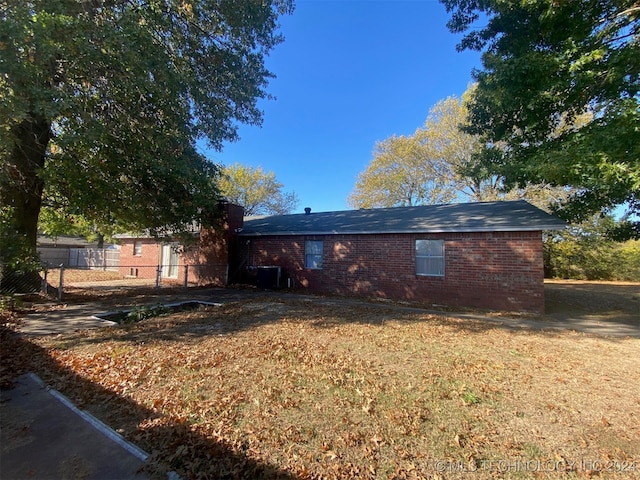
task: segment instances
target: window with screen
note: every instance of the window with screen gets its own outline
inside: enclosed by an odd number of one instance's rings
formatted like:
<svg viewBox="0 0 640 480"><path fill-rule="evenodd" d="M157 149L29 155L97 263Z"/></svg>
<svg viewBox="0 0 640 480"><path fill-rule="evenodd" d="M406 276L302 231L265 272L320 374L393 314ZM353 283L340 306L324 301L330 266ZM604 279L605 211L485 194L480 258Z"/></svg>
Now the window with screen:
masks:
<svg viewBox="0 0 640 480"><path fill-rule="evenodd" d="M444 276L444 240L416 240L416 274L426 276Z"/></svg>
<svg viewBox="0 0 640 480"><path fill-rule="evenodd" d="M323 258L322 254L323 248L323 241L306 241L305 246L305 268L312 269L322 269Z"/></svg>

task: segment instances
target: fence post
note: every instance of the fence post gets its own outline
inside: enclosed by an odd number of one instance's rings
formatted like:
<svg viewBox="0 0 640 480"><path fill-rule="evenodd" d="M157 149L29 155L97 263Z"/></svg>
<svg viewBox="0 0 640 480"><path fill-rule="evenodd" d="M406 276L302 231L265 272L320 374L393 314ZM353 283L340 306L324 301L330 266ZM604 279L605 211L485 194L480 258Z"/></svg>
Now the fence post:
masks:
<svg viewBox="0 0 640 480"><path fill-rule="evenodd" d="M188 279L189 265L187 264L185 264L184 269L184 289L187 290L188 288Z"/></svg>
<svg viewBox="0 0 640 480"><path fill-rule="evenodd" d="M156 275L156 284L155 288L159 289L160 287L162 271L162 266L160 265L158 265Z"/></svg>
<svg viewBox="0 0 640 480"><path fill-rule="evenodd" d="M61 264L60 267L59 281L58 294L57 299L58 297L58 301L61 301L63 296L64 282L64 264Z"/></svg>
<svg viewBox="0 0 640 480"><path fill-rule="evenodd" d="M43 273L44 273L41 286L41 293L47 294L47 290L48 281L47 283L48 269L46 265L45 265L43 269Z"/></svg>

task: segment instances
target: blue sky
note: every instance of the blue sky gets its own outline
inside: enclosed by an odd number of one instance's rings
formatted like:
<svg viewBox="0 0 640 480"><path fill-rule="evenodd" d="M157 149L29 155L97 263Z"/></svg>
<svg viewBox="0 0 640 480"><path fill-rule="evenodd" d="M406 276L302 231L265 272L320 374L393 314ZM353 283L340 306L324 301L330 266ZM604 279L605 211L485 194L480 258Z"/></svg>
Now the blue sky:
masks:
<svg viewBox="0 0 640 480"><path fill-rule="evenodd" d="M222 152L203 151L214 162L226 165L238 163L274 172L286 191L294 191L300 200L296 213L309 206L314 211L348 210L347 198L354 188L357 176L371 161L375 142L396 134L411 134L424 122L430 108L440 100L452 95L461 96L471 82L471 69L482 66L477 52L457 52L455 47L460 37L449 32L446 27L448 16L443 6L435 0L396 1L390 0L298 0L294 14L281 18L281 31L286 39L267 57L267 67L278 77L270 81L268 91L277 98L259 103L265 115L262 127L241 125L239 132L241 138L238 142L225 144Z"/></svg>

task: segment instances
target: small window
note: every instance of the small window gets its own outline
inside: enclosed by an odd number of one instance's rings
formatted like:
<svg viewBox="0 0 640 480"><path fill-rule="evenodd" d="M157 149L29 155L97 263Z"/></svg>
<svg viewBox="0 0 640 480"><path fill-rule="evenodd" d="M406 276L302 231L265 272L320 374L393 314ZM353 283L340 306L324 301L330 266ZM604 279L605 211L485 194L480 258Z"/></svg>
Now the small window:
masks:
<svg viewBox="0 0 640 480"><path fill-rule="evenodd" d="M416 274L426 276L444 276L444 240L416 240Z"/></svg>
<svg viewBox="0 0 640 480"><path fill-rule="evenodd" d="M142 253L142 242L140 241L135 241L134 246L133 255L136 256L140 256Z"/></svg>
<svg viewBox="0 0 640 480"><path fill-rule="evenodd" d="M305 246L305 268L312 269L322 269L323 257L322 258L323 246L323 241L306 241Z"/></svg>

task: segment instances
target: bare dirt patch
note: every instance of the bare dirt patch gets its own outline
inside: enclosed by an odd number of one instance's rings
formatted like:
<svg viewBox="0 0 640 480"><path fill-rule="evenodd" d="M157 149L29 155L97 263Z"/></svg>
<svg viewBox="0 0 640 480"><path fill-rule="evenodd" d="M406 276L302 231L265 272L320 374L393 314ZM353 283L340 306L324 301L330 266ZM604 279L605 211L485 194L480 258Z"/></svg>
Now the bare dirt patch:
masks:
<svg viewBox="0 0 640 480"><path fill-rule="evenodd" d="M640 478L640 407L638 339L605 339L568 332L509 331L494 324L377 305L325 302L321 298L277 299L266 297L144 321L136 325L33 340L3 339L3 349L63 393L152 454L157 471L175 470L185 478L470 478L539 478L567 475L579 478Z"/></svg>

